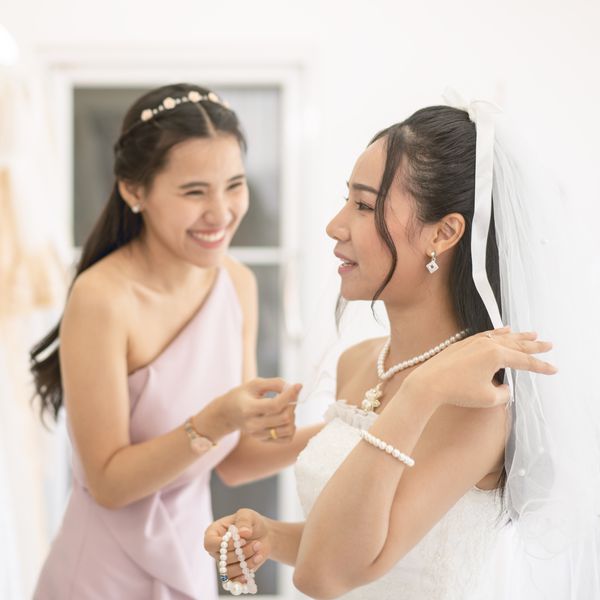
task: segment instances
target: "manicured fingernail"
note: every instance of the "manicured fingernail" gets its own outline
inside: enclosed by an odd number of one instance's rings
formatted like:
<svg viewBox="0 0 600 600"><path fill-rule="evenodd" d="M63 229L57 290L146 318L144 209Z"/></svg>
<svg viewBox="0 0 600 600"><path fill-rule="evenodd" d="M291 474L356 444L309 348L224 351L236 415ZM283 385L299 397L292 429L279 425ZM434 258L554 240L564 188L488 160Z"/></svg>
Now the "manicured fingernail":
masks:
<svg viewBox="0 0 600 600"><path fill-rule="evenodd" d="M247 540L246 540L242 538L239 545L242 547L246 545L248 543Z"/></svg>
<svg viewBox="0 0 600 600"><path fill-rule="evenodd" d="M255 552L256 552L261 548L261 544L260 542L256 542L252 547Z"/></svg>
<svg viewBox="0 0 600 600"><path fill-rule="evenodd" d="M263 558L262 555L258 554L254 557L254 563L257 565L261 562Z"/></svg>

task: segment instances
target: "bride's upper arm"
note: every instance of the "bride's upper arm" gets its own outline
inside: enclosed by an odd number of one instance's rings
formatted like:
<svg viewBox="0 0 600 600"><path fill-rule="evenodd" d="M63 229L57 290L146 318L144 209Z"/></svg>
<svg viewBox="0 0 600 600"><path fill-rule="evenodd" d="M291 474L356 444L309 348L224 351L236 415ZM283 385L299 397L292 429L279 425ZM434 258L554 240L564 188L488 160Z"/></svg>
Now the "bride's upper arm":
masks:
<svg viewBox="0 0 600 600"><path fill-rule="evenodd" d="M500 406L490 409L471 409L455 407L445 407L452 422L450 427L437 428L434 423L425 430L413 454L416 463L414 468L405 470L398 486L392 506L387 539L369 574L369 581L381 577L409 552L462 497L479 481L494 469L503 458L507 420L505 407Z"/></svg>

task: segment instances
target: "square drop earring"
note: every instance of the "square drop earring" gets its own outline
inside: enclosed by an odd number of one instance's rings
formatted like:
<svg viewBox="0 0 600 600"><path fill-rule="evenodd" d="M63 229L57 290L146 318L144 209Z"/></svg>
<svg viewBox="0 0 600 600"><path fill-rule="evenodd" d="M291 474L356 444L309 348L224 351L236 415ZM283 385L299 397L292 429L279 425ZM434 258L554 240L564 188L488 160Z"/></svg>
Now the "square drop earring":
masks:
<svg viewBox="0 0 600 600"><path fill-rule="evenodd" d="M426 268L427 268L430 274L432 274L439 269L439 266L436 259L436 252L432 250L431 255L431 261L426 264Z"/></svg>

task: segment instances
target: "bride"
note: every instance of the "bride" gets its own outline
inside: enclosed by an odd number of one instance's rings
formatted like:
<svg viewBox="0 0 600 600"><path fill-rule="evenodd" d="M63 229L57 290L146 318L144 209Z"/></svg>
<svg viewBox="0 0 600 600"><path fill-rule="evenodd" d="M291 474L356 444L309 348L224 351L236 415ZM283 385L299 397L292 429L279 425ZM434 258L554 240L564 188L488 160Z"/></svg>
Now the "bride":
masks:
<svg viewBox="0 0 600 600"><path fill-rule="evenodd" d="M359 157L351 175L347 202L329 224L326 233L336 241L335 254L340 259L341 295L345 300L383 300L390 322L390 338L367 340L347 350L338 360L337 401L326 411L326 426L309 443L295 464L298 489L306 519L305 523L279 523L246 508L215 522L205 533L205 548L218 560L227 588L242 592L243 567L259 568L268 558L295 566L294 585L311 598L421 599L487 599L494 586L488 569L507 520L525 524L522 530L531 532L536 518L545 517L550 525L557 515L553 496L565 462L551 451L548 431L558 419L538 393L546 382L533 374L555 375L557 368L533 355L548 352L553 344L538 340L528 316L542 313L544 295L536 292L540 273L525 268L536 263L537 239L518 237L528 235L526 203L519 203L518 186L506 185L510 163L495 143L489 105L467 111L446 106L428 107L379 133ZM245 541L243 560L222 538L233 523ZM549 547L547 540L532 535L520 548ZM598 506L589 494L591 522L597 528ZM597 574L579 587L587 592L598 589ZM570 533L585 527L572 519ZM582 597L557 594L549 598ZM504 322L523 332L514 333Z"/></svg>

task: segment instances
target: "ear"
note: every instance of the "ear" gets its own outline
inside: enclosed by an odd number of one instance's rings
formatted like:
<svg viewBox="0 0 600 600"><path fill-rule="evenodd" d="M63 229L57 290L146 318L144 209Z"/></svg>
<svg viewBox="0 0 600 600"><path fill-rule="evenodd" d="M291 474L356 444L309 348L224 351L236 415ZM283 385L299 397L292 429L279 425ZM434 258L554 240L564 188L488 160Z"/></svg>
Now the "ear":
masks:
<svg viewBox="0 0 600 600"><path fill-rule="evenodd" d="M132 210L136 207L140 208L143 206L144 200L143 187L138 184L133 184L122 180L118 180L118 189L121 196Z"/></svg>
<svg viewBox="0 0 600 600"><path fill-rule="evenodd" d="M450 213L442 218L433 228L433 237L431 241L432 250L434 250L438 256L455 246L460 240L464 234L465 230L465 218L459 213Z"/></svg>

